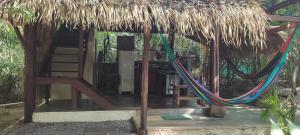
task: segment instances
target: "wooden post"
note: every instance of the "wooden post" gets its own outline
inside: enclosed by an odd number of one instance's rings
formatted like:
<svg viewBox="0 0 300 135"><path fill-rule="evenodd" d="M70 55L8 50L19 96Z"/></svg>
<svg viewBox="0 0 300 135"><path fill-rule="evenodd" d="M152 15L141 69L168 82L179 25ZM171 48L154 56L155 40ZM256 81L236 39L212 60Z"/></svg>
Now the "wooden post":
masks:
<svg viewBox="0 0 300 135"><path fill-rule="evenodd" d="M83 61L84 57L83 55L84 53L83 54L84 49L83 51L84 45L84 31L81 25L79 32L79 69L78 78L81 79L83 78L83 68L84 62L83 64L84 59Z"/></svg>
<svg viewBox="0 0 300 135"><path fill-rule="evenodd" d="M144 28L144 49L143 54L142 71L142 79L141 83L142 88L141 97L142 102L141 109L140 133L142 135L147 135L147 111L148 93L148 82L149 64L149 55L150 45L151 35L151 31L150 27L146 26Z"/></svg>
<svg viewBox="0 0 300 135"><path fill-rule="evenodd" d="M220 79L219 72L219 56L220 38L220 30L218 26L216 26L215 29L215 40L210 46L210 86L211 90L215 95L219 96L219 83ZM220 117L224 117L225 113L225 109L224 107L214 106L216 105L211 105L209 111L210 116Z"/></svg>
<svg viewBox="0 0 300 135"><path fill-rule="evenodd" d="M71 85L71 93L72 105L71 103L72 110L77 110L79 106L79 102L80 92L79 93L73 85Z"/></svg>
<svg viewBox="0 0 300 135"><path fill-rule="evenodd" d="M49 102L50 97L50 93L51 85L46 85L45 88L45 94L44 92L45 96L45 104L48 105L50 104L50 100Z"/></svg>
<svg viewBox="0 0 300 135"><path fill-rule="evenodd" d="M35 53L36 53L35 32L34 25L32 24L26 24L24 28L24 46L25 58L24 77L24 85L23 89L24 95L24 122L27 123L32 122L32 118L33 112L35 108L35 64L36 60Z"/></svg>
<svg viewBox="0 0 300 135"><path fill-rule="evenodd" d="M175 44L175 32L170 32L169 35L169 39L170 47L174 52Z"/></svg>
<svg viewBox="0 0 300 135"><path fill-rule="evenodd" d="M78 74L78 79L81 80L83 79L83 74L84 58L83 54L84 56L84 30L82 26L80 26L79 33L79 45L78 43L79 47L79 64L78 69L79 67ZM72 107L73 109L77 109L78 107L79 101L80 103L81 93L77 91L73 88L71 88Z"/></svg>

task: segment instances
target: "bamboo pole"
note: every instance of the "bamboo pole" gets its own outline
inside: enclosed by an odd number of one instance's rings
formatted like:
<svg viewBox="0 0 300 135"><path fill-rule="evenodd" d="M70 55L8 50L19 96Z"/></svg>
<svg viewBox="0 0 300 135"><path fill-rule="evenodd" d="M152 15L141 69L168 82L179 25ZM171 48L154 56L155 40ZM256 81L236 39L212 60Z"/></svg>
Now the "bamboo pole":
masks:
<svg viewBox="0 0 300 135"><path fill-rule="evenodd" d="M142 79L141 83L142 88L141 97L142 101L141 110L140 133L142 135L147 135L147 115L148 89L148 82L149 64L149 54L150 46L151 34L151 30L149 26L145 26L144 31L144 48L143 53L142 70Z"/></svg>

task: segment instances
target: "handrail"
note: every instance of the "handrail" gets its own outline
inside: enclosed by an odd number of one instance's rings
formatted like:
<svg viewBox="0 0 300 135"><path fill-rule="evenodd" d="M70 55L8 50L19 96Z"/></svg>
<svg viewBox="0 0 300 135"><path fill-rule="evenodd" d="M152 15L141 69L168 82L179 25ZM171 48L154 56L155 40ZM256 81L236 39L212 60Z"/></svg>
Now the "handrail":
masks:
<svg viewBox="0 0 300 135"><path fill-rule="evenodd" d="M105 99L105 97L99 95L94 91L92 87L88 86L85 84L80 80L77 79L79 78L63 77L36 77L36 84L40 84L38 85L45 84L70 84L72 88L73 87L74 87L76 91L83 93L87 96L94 102L101 107L105 109L114 109L115 107Z"/></svg>

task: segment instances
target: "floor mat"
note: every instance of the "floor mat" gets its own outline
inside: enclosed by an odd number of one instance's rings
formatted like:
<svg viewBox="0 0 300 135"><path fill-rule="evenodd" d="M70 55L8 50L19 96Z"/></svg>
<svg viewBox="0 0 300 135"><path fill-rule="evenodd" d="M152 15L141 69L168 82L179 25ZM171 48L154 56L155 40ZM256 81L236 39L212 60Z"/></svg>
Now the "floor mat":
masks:
<svg viewBox="0 0 300 135"><path fill-rule="evenodd" d="M188 115L163 115L160 117L164 120L192 120L192 117Z"/></svg>

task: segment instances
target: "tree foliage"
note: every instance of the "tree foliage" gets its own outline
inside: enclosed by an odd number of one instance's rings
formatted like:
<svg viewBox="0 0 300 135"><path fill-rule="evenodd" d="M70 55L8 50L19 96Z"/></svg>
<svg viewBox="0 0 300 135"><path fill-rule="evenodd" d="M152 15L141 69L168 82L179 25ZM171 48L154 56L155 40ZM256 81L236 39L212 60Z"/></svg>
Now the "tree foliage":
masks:
<svg viewBox="0 0 300 135"><path fill-rule="evenodd" d="M13 29L9 23L1 20L0 25L0 103L3 103L19 101L21 99L22 91L21 93L22 80L23 58L24 60L23 49L21 46L21 44L16 35Z"/></svg>

